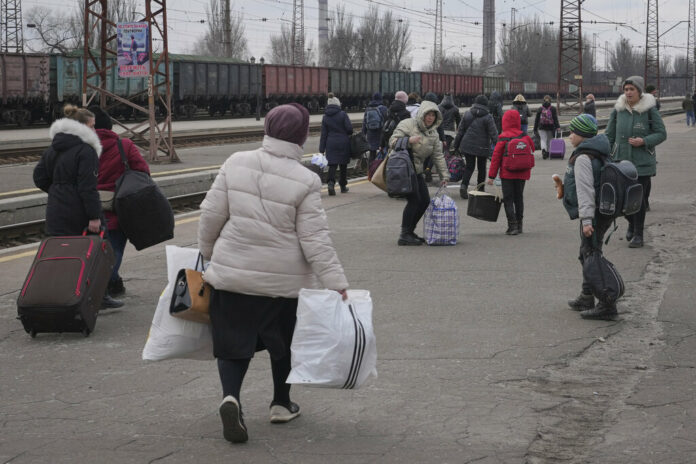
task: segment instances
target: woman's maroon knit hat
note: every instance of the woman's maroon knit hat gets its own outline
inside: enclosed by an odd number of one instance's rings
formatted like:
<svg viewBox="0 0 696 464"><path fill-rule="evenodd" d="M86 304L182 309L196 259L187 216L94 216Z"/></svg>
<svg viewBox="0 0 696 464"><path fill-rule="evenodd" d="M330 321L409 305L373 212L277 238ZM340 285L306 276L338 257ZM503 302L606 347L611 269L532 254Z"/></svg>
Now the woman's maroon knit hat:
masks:
<svg viewBox="0 0 696 464"><path fill-rule="evenodd" d="M296 103L290 103L273 108L265 117L265 134L271 137L293 143L302 146L305 142L308 136L309 122L309 111L303 106Z"/></svg>

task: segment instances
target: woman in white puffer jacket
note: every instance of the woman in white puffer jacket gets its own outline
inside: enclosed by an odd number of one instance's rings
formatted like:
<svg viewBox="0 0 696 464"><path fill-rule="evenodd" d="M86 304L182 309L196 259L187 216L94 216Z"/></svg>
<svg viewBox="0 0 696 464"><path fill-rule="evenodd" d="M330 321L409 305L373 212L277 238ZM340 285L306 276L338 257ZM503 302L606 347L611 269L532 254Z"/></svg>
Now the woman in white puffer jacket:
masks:
<svg viewBox="0 0 696 464"><path fill-rule="evenodd" d="M277 106L266 115L265 134L261 149L235 153L226 160L201 206L198 240L201 254L211 262L205 273L205 280L215 288L211 297L210 314L213 334L214 354L217 359L224 397L220 410L225 438L232 442L246 442L248 437L241 411L239 391L250 361L256 350L269 350L274 384L274 396L270 410L271 422L288 422L299 415L299 406L289 399L290 385L285 383L290 370L290 345L295 324L298 292L302 288L330 288L344 294L348 283L331 241L326 216L321 202L319 177L301 164L309 123L309 113L299 104Z"/></svg>

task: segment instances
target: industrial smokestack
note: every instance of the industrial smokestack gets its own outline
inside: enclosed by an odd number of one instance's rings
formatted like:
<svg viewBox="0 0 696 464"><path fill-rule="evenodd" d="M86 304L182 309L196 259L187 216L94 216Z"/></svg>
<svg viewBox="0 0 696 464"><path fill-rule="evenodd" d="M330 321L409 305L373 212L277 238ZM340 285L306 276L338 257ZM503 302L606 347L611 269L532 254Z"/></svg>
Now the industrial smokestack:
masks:
<svg viewBox="0 0 696 464"><path fill-rule="evenodd" d="M323 52L328 42L328 0L318 0L319 13L318 34L318 54L319 62L322 62L323 58Z"/></svg>
<svg viewBox="0 0 696 464"><path fill-rule="evenodd" d="M483 48L482 59L484 66L490 66L495 64L495 0L484 0L483 13Z"/></svg>

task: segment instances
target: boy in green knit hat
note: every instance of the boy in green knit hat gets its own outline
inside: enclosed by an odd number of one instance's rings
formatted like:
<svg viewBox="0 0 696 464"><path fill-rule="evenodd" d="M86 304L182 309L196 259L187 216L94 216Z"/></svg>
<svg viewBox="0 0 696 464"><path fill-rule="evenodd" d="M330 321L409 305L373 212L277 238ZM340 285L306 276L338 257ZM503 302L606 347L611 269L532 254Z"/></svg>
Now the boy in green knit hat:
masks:
<svg viewBox="0 0 696 464"><path fill-rule="evenodd" d="M580 235L581 241L579 257L581 263L595 247L601 249L604 236L613 221L612 217L600 214L596 204L600 182L601 168L610 154L610 143L605 134L597 134L598 129L596 119L588 114L581 114L572 120L569 127L571 132L569 139L575 149L569 159L563 185L563 204L571 219L580 219ZM599 301L596 306L590 285L583 280L581 293L578 297L568 302L570 308L580 312L581 317L588 319L615 320L618 315L616 304Z"/></svg>

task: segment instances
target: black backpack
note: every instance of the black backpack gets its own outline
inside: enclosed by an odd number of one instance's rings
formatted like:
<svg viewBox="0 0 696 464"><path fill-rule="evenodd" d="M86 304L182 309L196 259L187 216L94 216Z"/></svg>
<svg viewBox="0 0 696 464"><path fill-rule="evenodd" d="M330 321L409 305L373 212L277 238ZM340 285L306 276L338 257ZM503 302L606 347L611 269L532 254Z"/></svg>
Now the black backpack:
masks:
<svg viewBox="0 0 696 464"><path fill-rule="evenodd" d="M601 171L599 191L599 195L597 201L599 212L604 215L616 218L617 217L633 215L639 211L641 207L643 198L643 187L638 181L638 174L634 164L626 159L618 162L609 161L604 164Z"/></svg>
<svg viewBox="0 0 696 464"><path fill-rule="evenodd" d="M583 278L589 285L592 290L593 295L601 301L606 303L613 304L624 294L625 286L623 279L611 262L604 257L602 252L598 247L596 237L597 236L593 235L593 242L594 248L583 260Z"/></svg>
<svg viewBox="0 0 696 464"><path fill-rule="evenodd" d="M397 141L394 149L388 157L386 168L386 180L387 192L390 197L404 197L409 195L414 191L415 178L416 174L412 158L408 148L408 137L402 137Z"/></svg>

